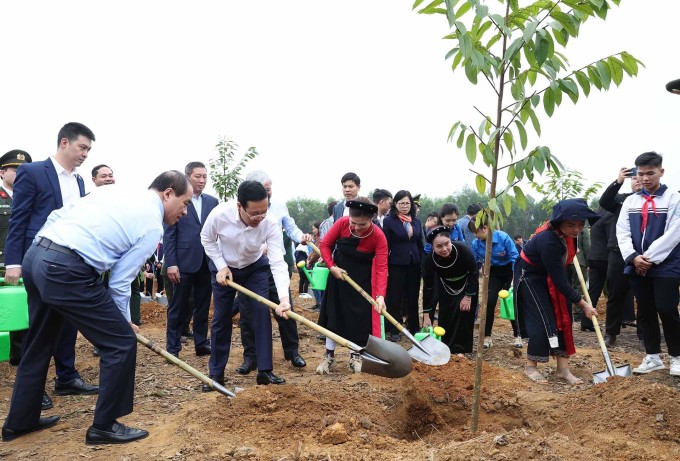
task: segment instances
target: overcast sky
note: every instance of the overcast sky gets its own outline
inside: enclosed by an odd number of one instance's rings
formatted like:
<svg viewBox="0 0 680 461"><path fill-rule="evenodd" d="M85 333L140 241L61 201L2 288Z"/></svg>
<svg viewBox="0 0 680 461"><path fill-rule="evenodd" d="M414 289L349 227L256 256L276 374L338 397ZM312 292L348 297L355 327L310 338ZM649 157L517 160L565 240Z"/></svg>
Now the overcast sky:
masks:
<svg viewBox="0 0 680 461"><path fill-rule="evenodd" d="M27 1L2 3L0 7L0 76L0 153L16 148L27 150L37 161L55 153L59 127L72 120L87 124L98 138L80 172L87 178L92 167L102 162L112 166L118 183L143 188L162 170L183 168L188 161L209 161L219 136L228 136L245 148L255 145L260 154L247 169L265 169L273 179L275 196L288 199L298 195L323 200L330 196L340 197L340 177L349 170L361 176L363 195L377 187L443 197L475 181L464 154L446 140L450 126L459 119L478 127L480 120L471 106L493 109L486 87L472 88L462 74L453 74L444 56L454 43L440 39L449 31L444 16L421 16L411 10L412 1L383 0L330 2L318 0L210 1ZM626 49L647 65L636 79L626 78L620 88L582 98L575 107L567 97L552 119L542 116L544 136L529 143L549 145L566 166L580 170L591 182L614 180L620 166L632 166L635 156L650 149L665 154L666 183L677 190L680 177L680 141L675 130L680 110L680 97L665 92L664 84L680 76L680 61L675 47L680 6L678 0L626 1L611 11L607 21L591 20L582 28L580 37L566 50L573 68Z"/></svg>

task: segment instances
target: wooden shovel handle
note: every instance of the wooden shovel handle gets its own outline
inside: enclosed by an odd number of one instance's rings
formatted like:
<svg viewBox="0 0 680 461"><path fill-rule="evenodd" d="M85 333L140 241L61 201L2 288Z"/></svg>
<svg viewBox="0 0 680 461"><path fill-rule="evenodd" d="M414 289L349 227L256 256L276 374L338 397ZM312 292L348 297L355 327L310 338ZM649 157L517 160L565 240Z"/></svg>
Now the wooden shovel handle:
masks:
<svg viewBox="0 0 680 461"><path fill-rule="evenodd" d="M597 315L593 314L591 318L597 338L605 359L605 364L610 375L614 376L614 369L608 354L606 346L599 325ZM593 305L583 276L580 265L576 257L573 260L573 264L579 280L585 299L591 306Z"/></svg>
<svg viewBox="0 0 680 461"><path fill-rule="evenodd" d="M373 306L377 307L378 305L377 301L373 298L347 274L343 274L344 280L354 288L358 292ZM394 318L387 310L383 308L380 312L387 320L397 328L399 332L403 332L404 328L402 324L398 322ZM313 243L307 242L308 245L316 252L321 255L320 249Z"/></svg>
<svg viewBox="0 0 680 461"><path fill-rule="evenodd" d="M341 345L358 352L362 349L359 346L325 328L290 310L285 313L286 315L296 321L309 327L326 336ZM279 306L271 301L252 291L228 279L226 281L226 285L263 304L275 311Z"/></svg>

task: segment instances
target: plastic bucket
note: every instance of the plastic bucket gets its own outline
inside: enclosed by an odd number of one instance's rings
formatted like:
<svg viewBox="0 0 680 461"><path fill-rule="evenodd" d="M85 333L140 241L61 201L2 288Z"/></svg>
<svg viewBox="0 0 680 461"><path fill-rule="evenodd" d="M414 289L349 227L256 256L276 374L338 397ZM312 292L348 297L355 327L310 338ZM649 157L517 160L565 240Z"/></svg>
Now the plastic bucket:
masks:
<svg viewBox="0 0 680 461"><path fill-rule="evenodd" d="M11 286L13 285L0 285L0 332L23 330L27 329L29 324L27 298L27 294L23 285ZM4 278L0 278L0 284L4 282Z"/></svg>

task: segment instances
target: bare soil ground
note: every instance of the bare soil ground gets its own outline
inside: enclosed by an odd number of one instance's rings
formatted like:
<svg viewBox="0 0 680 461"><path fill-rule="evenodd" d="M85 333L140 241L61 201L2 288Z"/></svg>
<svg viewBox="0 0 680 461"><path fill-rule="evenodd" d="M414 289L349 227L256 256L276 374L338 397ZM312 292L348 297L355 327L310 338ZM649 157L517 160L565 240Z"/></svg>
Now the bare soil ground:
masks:
<svg viewBox="0 0 680 461"><path fill-rule="evenodd" d="M275 372L288 380L283 386L256 386L254 372L244 378L233 371L241 359L239 329L235 328L232 354L228 366L228 386L243 388L232 401L216 393L202 393L197 380L140 345L137 362L135 409L123 422L150 430L150 437L139 442L122 446L86 447L83 434L91 423L96 396L54 397L55 408L45 414L62 416L59 425L10 443L0 443L0 459L193 460L431 460L680 460L680 418L679 381L664 370L640 377L610 379L605 385L590 385L592 373L604 368L595 333L575 331L577 354L571 359L572 371L588 383L576 387L563 384L554 375L554 362L541 369L550 381L546 386L529 382L522 373L526 351L513 348L509 322L497 318L493 337L495 346L486 352L479 432L470 433L474 370L473 357L455 357L444 367L430 367L418 363L407 378L396 380L349 372L347 351L338 351L339 366L333 375L321 377L313 372L324 350L314 331L300 327L300 351L309 365L300 371L284 360L276 327L274 347ZM142 334L164 345L165 307L155 303L143 304ZM611 352L615 362L637 365L642 357L633 328L626 328ZM77 349L78 367L84 378L94 383L98 378L98 362L86 340L79 338ZM15 369L4 363L0 364L0 415L7 413ZM195 357L191 341L179 356L201 371L207 371L207 357ZM313 300L295 298L296 310L314 321L318 315L310 311ZM48 376L48 392L52 392L53 367Z"/></svg>

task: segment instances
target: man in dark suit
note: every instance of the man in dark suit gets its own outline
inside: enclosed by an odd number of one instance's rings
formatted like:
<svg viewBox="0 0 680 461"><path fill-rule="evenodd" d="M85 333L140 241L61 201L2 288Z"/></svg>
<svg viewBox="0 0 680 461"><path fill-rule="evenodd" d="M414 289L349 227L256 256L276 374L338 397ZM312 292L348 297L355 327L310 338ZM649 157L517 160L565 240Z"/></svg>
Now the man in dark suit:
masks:
<svg viewBox="0 0 680 461"><path fill-rule="evenodd" d="M357 174L348 171L341 179L344 200L337 203L333 210L333 219L336 221L343 216L348 214L348 211L345 206L346 201L353 200L359 195L361 185L360 184L360 179Z"/></svg>
<svg viewBox="0 0 680 461"><path fill-rule="evenodd" d="M163 239L168 278L173 285L174 293L169 303L167 317L166 350L177 357L182 347L180 339L185 328L186 311L189 295L193 287L193 328L195 352L199 356L210 355L210 343L207 336L209 307L212 294L211 275L208 265L208 259L201 243L200 235L203 224L209 214L218 204L217 198L203 193L207 180L207 169L202 162L190 162L184 170L193 187L193 196L186 215L176 224L166 228Z"/></svg>
<svg viewBox="0 0 680 461"><path fill-rule="evenodd" d="M18 169L15 182L12 209L6 245L5 261L6 267L5 283L16 285L22 273L21 266L24 255L33 242L35 236L53 210L72 205L85 194L83 179L78 174L76 168L84 162L88 155L95 137L91 130L81 123L71 122L62 127L58 135L58 149L54 156L46 160L21 165ZM84 382L75 367L75 346L77 331L71 324L65 321L54 351L55 366L57 377L55 381L55 394L62 395L95 394L99 391L98 387ZM43 397L43 409L52 408L51 398L45 393ZM29 294L29 307L31 302Z"/></svg>
<svg viewBox="0 0 680 461"><path fill-rule="evenodd" d="M13 188L16 177L16 171L18 166L24 163L29 163L33 160L27 152L20 150L13 150L0 157L0 175L2 178L2 187L0 187L0 271L3 278L5 269L4 260L5 246L11 213L11 209L13 198ZM23 332L10 332L10 354L9 361L11 365L18 365L21 355L21 345Z"/></svg>

